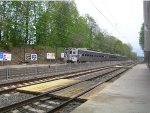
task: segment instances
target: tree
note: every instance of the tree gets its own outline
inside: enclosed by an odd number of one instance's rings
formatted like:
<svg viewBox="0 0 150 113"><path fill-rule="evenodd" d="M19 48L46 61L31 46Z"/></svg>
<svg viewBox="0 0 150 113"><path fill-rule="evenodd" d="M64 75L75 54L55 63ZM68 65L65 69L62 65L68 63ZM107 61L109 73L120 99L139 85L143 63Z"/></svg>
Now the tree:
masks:
<svg viewBox="0 0 150 113"><path fill-rule="evenodd" d="M139 39L139 43L143 51L144 49L144 22L141 27L140 33L138 34L140 35Z"/></svg>
<svg viewBox="0 0 150 113"><path fill-rule="evenodd" d="M117 38L110 35L106 32L102 31L95 21L91 16L87 14L83 16L80 16L74 1L1 1L0 4L0 41L1 47L6 48L6 45L14 46L23 45L30 45L34 44L42 46L49 46L53 48L62 47L73 47L90 48L98 50L105 52L124 55L131 57L137 56L132 52L132 49L129 44L125 44ZM139 38L143 48L144 38L144 24L141 29L140 36L143 38Z"/></svg>

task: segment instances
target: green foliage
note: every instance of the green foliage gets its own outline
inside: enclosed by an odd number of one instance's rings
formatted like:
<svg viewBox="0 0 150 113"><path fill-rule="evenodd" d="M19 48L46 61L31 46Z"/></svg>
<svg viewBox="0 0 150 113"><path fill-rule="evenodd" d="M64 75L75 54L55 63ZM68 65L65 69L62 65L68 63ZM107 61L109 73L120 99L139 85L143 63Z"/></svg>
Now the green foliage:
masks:
<svg viewBox="0 0 150 113"><path fill-rule="evenodd" d="M5 50L8 51L10 51L12 49L13 45L10 41L1 41L0 43L0 47Z"/></svg>
<svg viewBox="0 0 150 113"><path fill-rule="evenodd" d="M96 49L103 52L107 52L115 54L119 54L127 56L131 58L135 58L136 54L132 52L132 49L129 44L125 44L121 41L115 37L109 35L105 32L101 30L93 18L89 15L80 16L74 1L0 1L0 9L2 21L1 19L0 24L0 46L8 49L12 47L24 45L35 45L35 47L47 47L54 48L75 47L79 48L79 47ZM140 32L141 36L143 36L142 31Z"/></svg>
<svg viewBox="0 0 150 113"><path fill-rule="evenodd" d="M144 24L142 24L140 32L139 36L140 35L139 39L139 43L143 51L144 49Z"/></svg>

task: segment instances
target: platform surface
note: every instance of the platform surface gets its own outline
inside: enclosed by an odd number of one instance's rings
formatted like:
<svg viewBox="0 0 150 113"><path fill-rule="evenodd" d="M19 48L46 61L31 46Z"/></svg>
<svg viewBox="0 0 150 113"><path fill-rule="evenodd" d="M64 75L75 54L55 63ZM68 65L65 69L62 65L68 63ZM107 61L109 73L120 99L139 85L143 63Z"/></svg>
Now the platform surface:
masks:
<svg viewBox="0 0 150 113"><path fill-rule="evenodd" d="M138 65L134 67L128 71L121 77L117 80L110 86L98 93L98 95L90 100L89 100L77 108L73 111L70 113L150 113L150 69L149 71L145 64L138 64Z"/></svg>

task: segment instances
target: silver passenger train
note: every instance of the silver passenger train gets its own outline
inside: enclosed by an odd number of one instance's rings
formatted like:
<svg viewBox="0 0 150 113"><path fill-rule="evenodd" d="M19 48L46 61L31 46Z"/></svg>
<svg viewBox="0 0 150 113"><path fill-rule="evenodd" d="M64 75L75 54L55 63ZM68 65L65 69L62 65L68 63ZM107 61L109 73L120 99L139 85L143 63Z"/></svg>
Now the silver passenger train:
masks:
<svg viewBox="0 0 150 113"><path fill-rule="evenodd" d="M64 52L64 60L67 62L90 62L105 61L121 61L129 59L125 56L123 56L116 54L112 54L100 52L92 50L91 50L84 48L66 48Z"/></svg>

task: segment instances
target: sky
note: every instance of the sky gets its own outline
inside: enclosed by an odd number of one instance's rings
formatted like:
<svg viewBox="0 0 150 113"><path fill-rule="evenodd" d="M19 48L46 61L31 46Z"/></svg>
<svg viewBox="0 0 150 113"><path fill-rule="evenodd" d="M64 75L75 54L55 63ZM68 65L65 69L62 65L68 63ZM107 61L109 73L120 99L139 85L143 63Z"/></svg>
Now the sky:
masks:
<svg viewBox="0 0 150 113"><path fill-rule="evenodd" d="M133 51L137 53L138 56L143 56L143 52L139 44L139 34L141 26L143 22L143 0L75 0L78 10L81 16L82 15L89 14L90 16L94 18L94 19L102 30L109 32L107 33L109 34L116 37L122 41L124 43L131 44L133 48ZM96 7L96 8L94 7L95 5Z"/></svg>

